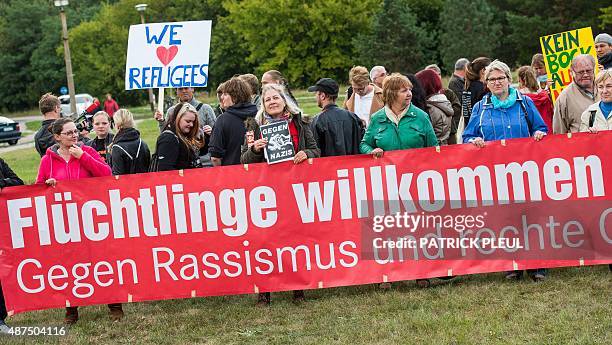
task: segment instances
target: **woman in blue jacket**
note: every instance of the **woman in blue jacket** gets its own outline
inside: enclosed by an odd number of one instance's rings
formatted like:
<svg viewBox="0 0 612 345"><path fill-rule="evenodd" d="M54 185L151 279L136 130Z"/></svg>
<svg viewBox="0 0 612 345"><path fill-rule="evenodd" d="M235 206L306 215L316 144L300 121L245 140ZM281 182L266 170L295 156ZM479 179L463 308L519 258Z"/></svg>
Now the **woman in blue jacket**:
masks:
<svg viewBox="0 0 612 345"><path fill-rule="evenodd" d="M490 93L486 95L474 107L468 124L463 133L463 143L470 143L482 148L486 141L533 137L535 141L540 141L548 131L547 127L531 99L523 95L511 86L512 79L509 67L503 62L495 60L485 69L485 77ZM546 269L534 269L527 272L534 281L539 281L545 279L547 273ZM506 279L520 279L524 271L510 271L506 273Z"/></svg>
<svg viewBox="0 0 612 345"><path fill-rule="evenodd" d="M486 68L485 77L490 93L484 96L482 100L474 105L471 118L463 133L463 143L472 143L479 147L483 147L486 141L532 137L537 141L541 140L548 131L547 127L531 99L522 95L514 88L510 87L512 79L509 67L503 62L495 60Z"/></svg>

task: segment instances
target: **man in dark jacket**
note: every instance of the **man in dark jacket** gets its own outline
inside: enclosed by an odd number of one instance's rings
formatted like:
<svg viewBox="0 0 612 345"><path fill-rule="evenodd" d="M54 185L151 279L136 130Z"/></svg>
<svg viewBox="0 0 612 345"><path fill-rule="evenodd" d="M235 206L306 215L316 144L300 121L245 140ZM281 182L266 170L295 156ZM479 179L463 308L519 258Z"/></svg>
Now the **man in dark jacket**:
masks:
<svg viewBox="0 0 612 345"><path fill-rule="evenodd" d="M60 118L61 108L59 99L51 93L46 93L39 99L39 107L40 111L43 116L43 119L41 127L36 133L34 139L35 148L41 157L45 155L47 148L55 144L55 140L52 134L49 130L49 128L56 119Z"/></svg>
<svg viewBox="0 0 612 345"><path fill-rule="evenodd" d="M466 67L469 62L469 60L465 58L461 58L456 61L453 74L449 81L448 88L452 90L456 95L459 100L461 99L461 95L465 88L465 81Z"/></svg>
<svg viewBox="0 0 612 345"><path fill-rule="evenodd" d="M599 65L604 69L612 68L612 36L606 33L601 33L595 37L595 47Z"/></svg>
<svg viewBox="0 0 612 345"><path fill-rule="evenodd" d="M321 78L315 85L308 88L308 92L315 92L317 104L323 111L316 117L312 126L314 134L317 144L321 151L321 157L359 154L359 147L364 131L362 121L353 113L347 110L339 108L335 103L338 95L339 87L335 80L328 78Z"/></svg>
<svg viewBox="0 0 612 345"><path fill-rule="evenodd" d="M23 181L13 172L5 161L0 158L0 190L3 188L12 186L23 185ZM4 298L1 285L0 287L0 334L9 334L10 328L5 324L5 320L8 315L7 314Z"/></svg>
<svg viewBox="0 0 612 345"><path fill-rule="evenodd" d="M246 133L245 120L250 117L255 117L258 108L251 101L251 90L249 85L245 81L238 77L234 77L224 83L224 89L220 99L221 107L226 111L218 117L213 128L209 144L209 152L211 156L211 161L214 166L240 164L241 149Z"/></svg>

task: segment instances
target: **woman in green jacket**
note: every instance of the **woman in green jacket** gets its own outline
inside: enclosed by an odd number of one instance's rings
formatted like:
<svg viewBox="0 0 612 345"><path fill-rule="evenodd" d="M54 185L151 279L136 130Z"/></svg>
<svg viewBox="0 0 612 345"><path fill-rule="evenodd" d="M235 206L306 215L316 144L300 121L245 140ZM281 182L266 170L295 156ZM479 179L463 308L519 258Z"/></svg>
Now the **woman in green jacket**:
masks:
<svg viewBox="0 0 612 345"><path fill-rule="evenodd" d="M408 78L398 73L394 73L384 79L383 84L383 100L386 106L372 115L369 126L360 144L360 153L369 153L377 157L382 157L385 151L436 146L438 142L431 124L426 113L422 110L411 104L412 92L411 94L412 85Z"/></svg>
<svg viewBox="0 0 612 345"><path fill-rule="evenodd" d="M360 144L360 153L369 153L377 158L382 157L385 151L429 147L438 145L438 141L428 116L424 111L411 104L413 86L407 77L398 73L394 73L383 80L383 99L385 106L372 115L369 126ZM429 286L429 279L418 279L417 284L422 287ZM378 286L383 289L389 289L392 284L384 282Z"/></svg>

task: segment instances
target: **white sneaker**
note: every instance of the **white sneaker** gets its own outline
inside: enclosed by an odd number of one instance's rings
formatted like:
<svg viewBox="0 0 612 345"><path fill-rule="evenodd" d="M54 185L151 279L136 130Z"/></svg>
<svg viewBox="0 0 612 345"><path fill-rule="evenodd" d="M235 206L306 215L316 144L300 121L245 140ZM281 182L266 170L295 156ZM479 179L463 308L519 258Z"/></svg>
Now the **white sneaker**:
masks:
<svg viewBox="0 0 612 345"><path fill-rule="evenodd" d="M4 321L0 321L0 334L6 334L6 335L10 334L11 328L4 323Z"/></svg>

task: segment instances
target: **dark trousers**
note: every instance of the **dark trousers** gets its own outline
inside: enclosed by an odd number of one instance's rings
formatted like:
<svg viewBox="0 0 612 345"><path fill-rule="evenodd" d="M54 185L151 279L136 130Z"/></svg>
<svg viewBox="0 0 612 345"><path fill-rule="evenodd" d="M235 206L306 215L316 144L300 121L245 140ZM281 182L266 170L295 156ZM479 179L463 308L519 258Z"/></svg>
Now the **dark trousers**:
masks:
<svg viewBox="0 0 612 345"><path fill-rule="evenodd" d="M0 320L4 321L8 315L7 314L4 297L3 295L1 283L0 286Z"/></svg>

